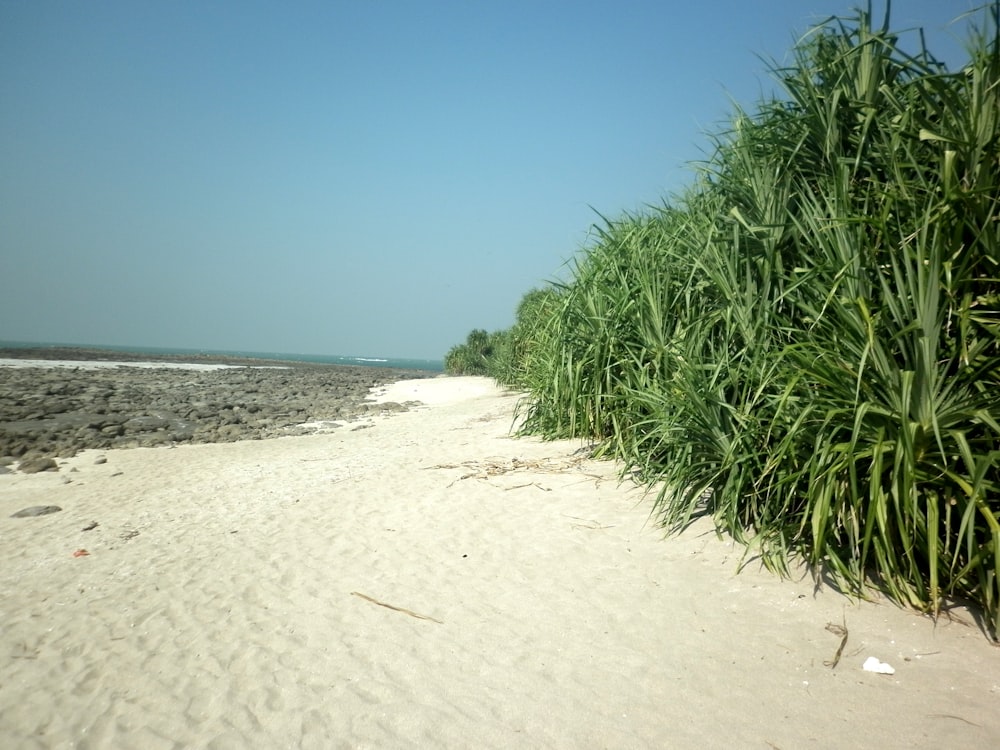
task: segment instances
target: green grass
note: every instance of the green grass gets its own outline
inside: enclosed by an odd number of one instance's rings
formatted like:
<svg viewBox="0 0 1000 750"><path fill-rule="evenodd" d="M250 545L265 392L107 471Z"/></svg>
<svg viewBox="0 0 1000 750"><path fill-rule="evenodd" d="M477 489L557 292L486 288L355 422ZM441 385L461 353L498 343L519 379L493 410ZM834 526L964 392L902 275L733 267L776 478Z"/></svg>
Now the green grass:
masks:
<svg viewBox="0 0 1000 750"><path fill-rule="evenodd" d="M771 70L785 95L750 112L735 112L730 130L713 136L714 151L686 193L643 213L603 221L571 267L571 281L534 293L514 328L500 336L494 378L527 390L525 430L547 437L587 437L659 488L655 510L667 528L681 528L694 514L710 511L720 529L745 542L779 572L795 554L830 572L846 590L861 595L874 584L900 602L935 614L952 599L976 601L991 633L1000 621L1000 190L1000 3L983 10L984 26L970 35L968 65L950 73L926 51L907 55L887 25L875 28L869 12L830 22L804 37L790 66Z"/></svg>

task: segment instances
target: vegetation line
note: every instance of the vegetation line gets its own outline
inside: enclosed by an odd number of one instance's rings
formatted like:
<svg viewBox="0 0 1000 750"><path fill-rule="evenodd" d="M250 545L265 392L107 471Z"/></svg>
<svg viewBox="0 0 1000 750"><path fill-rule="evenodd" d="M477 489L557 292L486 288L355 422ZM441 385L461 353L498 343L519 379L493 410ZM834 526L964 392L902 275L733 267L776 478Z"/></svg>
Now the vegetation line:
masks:
<svg viewBox="0 0 1000 750"><path fill-rule="evenodd" d="M736 110L727 129L710 135L713 149L685 192L643 212L601 221L569 268L570 280L526 293L511 329L491 334L478 329L446 356L448 372L485 374L529 394L519 407L525 434L586 439L655 489L655 511L666 528L678 529L702 512L781 574L798 555L858 596L874 585L898 602L936 615L953 600L975 602L991 635L1000 623L1000 240L1000 0L993 0L970 20L967 64L950 71L918 41L915 53L885 24L873 27L870 6L848 19L832 19L801 38L790 65L770 69L783 94L748 111Z"/></svg>

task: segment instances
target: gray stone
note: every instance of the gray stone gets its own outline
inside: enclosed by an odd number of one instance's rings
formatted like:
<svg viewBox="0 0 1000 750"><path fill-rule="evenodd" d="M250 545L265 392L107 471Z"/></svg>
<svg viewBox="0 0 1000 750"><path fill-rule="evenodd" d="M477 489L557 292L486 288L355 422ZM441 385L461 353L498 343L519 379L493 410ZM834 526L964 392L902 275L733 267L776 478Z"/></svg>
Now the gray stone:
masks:
<svg viewBox="0 0 1000 750"><path fill-rule="evenodd" d="M36 473L48 471L58 471L58 467L54 459L49 457L39 457L22 460L18 466L19 470L24 473Z"/></svg>
<svg viewBox="0 0 1000 750"><path fill-rule="evenodd" d="M61 507L53 505L46 506L32 506L18 511L11 515L12 518L20 518L42 516L62 511Z"/></svg>
<svg viewBox="0 0 1000 750"><path fill-rule="evenodd" d="M135 417L128 420L123 424L126 431L135 432L144 432L164 429L169 426L169 420L161 416L144 415Z"/></svg>
<svg viewBox="0 0 1000 750"><path fill-rule="evenodd" d="M107 370L72 370L40 368L0 368L0 455L22 460L37 456L70 456L83 449L104 449L177 443L224 442L277 436L300 431L295 426L308 421L355 420L366 414L398 410L397 406L368 407L366 401L370 387L411 377L429 377L426 371L378 370L362 367L234 360L230 364L266 365L266 369L240 368L212 371L194 371L121 367ZM108 354L60 350L60 358L106 359ZM48 358L49 350L36 350L30 353L35 358ZM131 355L117 353L113 359L129 360ZM3 356L27 356L20 349Z"/></svg>

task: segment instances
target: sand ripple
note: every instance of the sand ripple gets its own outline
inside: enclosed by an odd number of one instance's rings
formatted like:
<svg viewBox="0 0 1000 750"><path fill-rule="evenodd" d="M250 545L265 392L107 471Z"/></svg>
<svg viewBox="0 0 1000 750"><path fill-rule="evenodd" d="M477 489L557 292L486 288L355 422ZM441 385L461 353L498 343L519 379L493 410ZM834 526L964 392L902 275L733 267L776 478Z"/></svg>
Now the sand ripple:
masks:
<svg viewBox="0 0 1000 750"><path fill-rule="evenodd" d="M59 474L0 476L0 747L12 748L478 747L829 747L992 746L1000 736L1000 655L974 626L928 620L883 604L856 605L827 590L814 597L811 581L781 581L753 568L735 576L739 553L702 523L669 541L647 520L649 507L634 488L618 485L612 466L574 457L578 444L508 439L514 400L478 379L458 379L466 395L425 409L372 420L370 429L262 441L107 452L105 465L86 452L66 462ZM839 643L824 626L845 620L851 632L843 663L835 671L824 666ZM33 504L59 504L63 512L31 519L9 519L11 512ZM860 664L871 653L897 667L893 677L863 673ZM351 592L399 607L389 610Z"/></svg>

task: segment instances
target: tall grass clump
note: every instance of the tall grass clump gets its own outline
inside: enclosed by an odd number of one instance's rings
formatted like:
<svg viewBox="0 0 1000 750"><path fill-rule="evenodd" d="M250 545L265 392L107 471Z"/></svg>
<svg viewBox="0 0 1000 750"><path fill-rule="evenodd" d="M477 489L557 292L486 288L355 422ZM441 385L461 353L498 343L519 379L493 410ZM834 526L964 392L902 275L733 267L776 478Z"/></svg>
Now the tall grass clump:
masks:
<svg viewBox="0 0 1000 750"><path fill-rule="evenodd" d="M451 348L445 356L444 361L445 372L452 375L489 375L498 349L502 346L503 332L490 333L483 329L474 329L467 336L466 341Z"/></svg>
<svg viewBox="0 0 1000 750"><path fill-rule="evenodd" d="M672 322L676 317L678 300L669 296L685 286L679 281L670 288L674 266L669 263L669 225L675 215L666 209L653 216L628 216L593 228L595 239L590 252L578 258L572 266L573 283L555 286L558 293L548 311L543 340L548 345L527 364L523 384L529 388L533 398L526 414L528 429L555 437L585 435L611 439L618 437L631 418L632 390L657 382L667 354ZM620 450L627 450L624 441L618 441Z"/></svg>
<svg viewBox="0 0 1000 750"><path fill-rule="evenodd" d="M667 527L678 528L702 511L781 572L794 554L831 573L846 590L860 595L873 584L902 603L936 614L952 599L972 599L982 607L985 627L995 634L1000 616L1000 1L985 9L982 27L971 26L968 64L950 72L923 47L908 53L887 23L874 27L870 10L817 27L797 45L792 65L771 70L784 95L735 114L730 129L713 137L713 155L699 168L693 187L666 206L602 223L572 267L572 279L560 287L543 335L518 383L529 389L525 430L548 436L589 438L660 488L655 509Z"/></svg>
<svg viewBox="0 0 1000 750"><path fill-rule="evenodd" d="M538 369L536 360L550 350L548 338L552 321L559 304L559 291L554 285L543 288L531 290L523 296L518 305L513 326L505 331L490 373L501 385L517 388L531 388L529 377Z"/></svg>
<svg viewBox="0 0 1000 750"><path fill-rule="evenodd" d="M517 308L515 323L511 328L490 333L483 329L474 329L468 334L465 342L454 346L448 351L444 359L445 371L451 375L475 375L491 377L501 385L518 388L529 388L529 373L535 372L536 357L549 350L547 335L552 316L558 304L558 289L550 286L540 289L533 289L524 295Z"/></svg>

